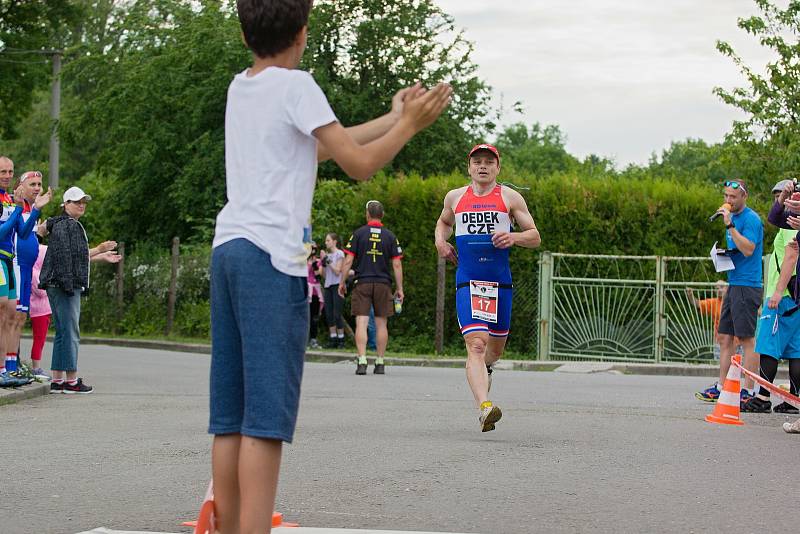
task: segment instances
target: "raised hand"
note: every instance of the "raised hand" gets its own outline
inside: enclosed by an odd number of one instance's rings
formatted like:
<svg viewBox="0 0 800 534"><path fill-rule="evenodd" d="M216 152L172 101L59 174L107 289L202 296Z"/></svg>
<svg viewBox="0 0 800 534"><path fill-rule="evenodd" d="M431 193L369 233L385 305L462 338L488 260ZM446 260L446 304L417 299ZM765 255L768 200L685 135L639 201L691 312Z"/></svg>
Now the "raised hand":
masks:
<svg viewBox="0 0 800 534"><path fill-rule="evenodd" d="M403 113L401 119L408 122L415 132L419 132L431 124L438 118L449 103L452 93L452 88L449 84L441 83L436 85L433 89L428 90L418 84L409 89L404 98Z"/></svg>
<svg viewBox="0 0 800 534"><path fill-rule="evenodd" d="M46 192L41 192L37 196L34 202L34 208L41 210L44 206L48 204L52 198L52 190L49 186Z"/></svg>
<svg viewBox="0 0 800 534"><path fill-rule="evenodd" d="M15 203L19 206L24 207L24 187L21 183L14 191L13 195Z"/></svg>

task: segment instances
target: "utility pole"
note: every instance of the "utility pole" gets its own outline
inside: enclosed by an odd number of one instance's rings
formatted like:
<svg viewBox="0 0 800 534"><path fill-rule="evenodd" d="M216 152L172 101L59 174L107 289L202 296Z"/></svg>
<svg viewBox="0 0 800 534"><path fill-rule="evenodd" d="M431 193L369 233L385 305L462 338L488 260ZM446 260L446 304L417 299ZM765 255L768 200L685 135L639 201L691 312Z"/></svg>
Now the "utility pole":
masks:
<svg viewBox="0 0 800 534"><path fill-rule="evenodd" d="M60 117L61 85L60 75L62 50L50 50L52 62L52 69L53 77L51 89L51 101L50 116L52 121L49 154L49 176L48 185L54 189L57 189L59 184L59 169L60 147L58 133L58 124Z"/></svg>

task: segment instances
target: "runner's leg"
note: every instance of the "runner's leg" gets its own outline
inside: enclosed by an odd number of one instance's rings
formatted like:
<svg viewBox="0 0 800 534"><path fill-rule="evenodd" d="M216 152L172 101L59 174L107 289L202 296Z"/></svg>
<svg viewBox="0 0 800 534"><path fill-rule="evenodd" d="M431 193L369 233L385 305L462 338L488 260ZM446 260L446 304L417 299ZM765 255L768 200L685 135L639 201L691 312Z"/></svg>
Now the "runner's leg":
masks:
<svg viewBox="0 0 800 534"><path fill-rule="evenodd" d="M489 335L487 331L468 332L464 337L467 352L466 371L468 384L472 392L478 407L483 403L488 401L488 375L486 367L487 348L489 343Z"/></svg>

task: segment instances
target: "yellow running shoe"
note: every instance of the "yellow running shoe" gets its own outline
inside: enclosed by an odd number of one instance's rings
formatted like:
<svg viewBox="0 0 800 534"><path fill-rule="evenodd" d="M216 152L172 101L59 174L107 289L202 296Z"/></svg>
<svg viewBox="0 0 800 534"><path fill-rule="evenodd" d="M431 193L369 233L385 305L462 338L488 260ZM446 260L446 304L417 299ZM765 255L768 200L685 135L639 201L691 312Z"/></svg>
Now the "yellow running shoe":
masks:
<svg viewBox="0 0 800 534"><path fill-rule="evenodd" d="M502 412L499 407L494 405L489 401L486 402L481 405L481 413L479 417L479 421L481 426L481 431L484 432L495 430L495 423L500 420L502 416Z"/></svg>

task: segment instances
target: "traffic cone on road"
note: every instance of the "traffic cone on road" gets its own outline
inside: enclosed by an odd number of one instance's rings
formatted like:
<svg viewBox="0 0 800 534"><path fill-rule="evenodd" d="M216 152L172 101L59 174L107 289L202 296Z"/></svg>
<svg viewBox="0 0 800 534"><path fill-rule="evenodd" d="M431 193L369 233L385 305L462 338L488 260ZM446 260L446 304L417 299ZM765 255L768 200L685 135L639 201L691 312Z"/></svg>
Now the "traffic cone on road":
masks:
<svg viewBox="0 0 800 534"><path fill-rule="evenodd" d="M214 534L216 531L216 521L214 503L213 479L209 484L206 494L196 521L187 521L182 523L182 526L194 527L194 534ZM282 513L277 512L273 512L272 519L272 528L283 527L295 528L299 526L297 523L284 522Z"/></svg>
<svg viewBox="0 0 800 534"><path fill-rule="evenodd" d="M712 413L706 416L705 420L712 423L735 425L741 425L745 424L740 420L740 401L741 379L741 371L739 367L733 364L733 362L741 363L741 355L736 354L732 356L732 364L729 369L717 402Z"/></svg>

